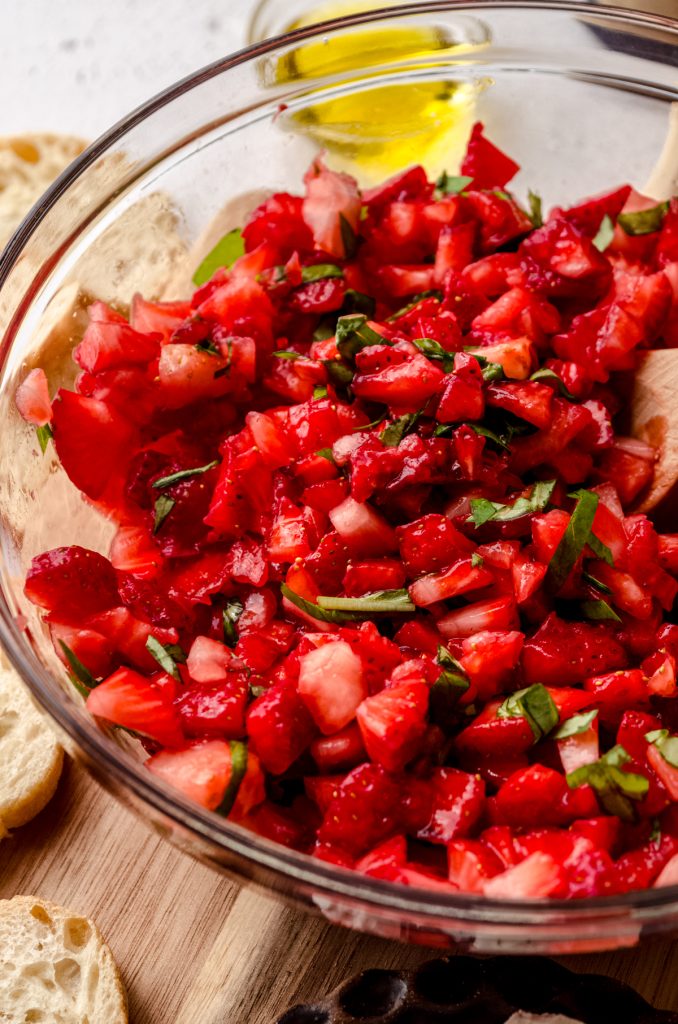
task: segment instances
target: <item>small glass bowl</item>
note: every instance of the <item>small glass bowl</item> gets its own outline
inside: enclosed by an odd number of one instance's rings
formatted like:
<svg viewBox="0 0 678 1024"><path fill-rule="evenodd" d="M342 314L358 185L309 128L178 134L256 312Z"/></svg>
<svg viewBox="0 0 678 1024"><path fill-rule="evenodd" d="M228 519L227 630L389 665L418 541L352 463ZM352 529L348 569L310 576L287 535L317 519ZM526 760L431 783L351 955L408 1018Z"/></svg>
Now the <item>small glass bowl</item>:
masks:
<svg viewBox="0 0 678 1024"><path fill-rule="evenodd" d="M430 2L361 14L264 43L227 58L176 84L114 127L75 162L27 216L0 260L0 413L4 429L0 449L0 641L40 705L60 728L67 748L106 787L170 840L212 865L353 928L399 939L482 952L565 953L634 945L642 935L678 928L678 887L575 902L492 900L462 893L446 895L367 878L276 845L189 802L146 771L136 741L97 726L68 682L37 612L23 597L22 583L31 558L46 548L75 543L105 551L112 527L80 498L49 451L44 456L14 407L15 386L31 365L44 365L53 390L74 380L69 350L82 329L82 309L88 293L126 308L135 289L157 298L176 264L190 261L189 248L227 200L239 217L256 202L251 189L296 190L313 153L323 144L331 162L352 168L365 181L380 175L393 156L410 163L423 153L430 170L443 161L455 172L459 138L474 118L483 120L492 139L522 163L516 192L539 189L548 207L629 180L641 186L662 146L670 103L678 99L673 60L678 42L678 22L576 3L494 2ZM431 119L432 139L438 114L445 149L422 149L406 94L429 99L431 87L439 98ZM374 109L381 104L388 121L388 140L375 131ZM393 31L398 46L372 45ZM341 126L331 114L352 112Z"/></svg>

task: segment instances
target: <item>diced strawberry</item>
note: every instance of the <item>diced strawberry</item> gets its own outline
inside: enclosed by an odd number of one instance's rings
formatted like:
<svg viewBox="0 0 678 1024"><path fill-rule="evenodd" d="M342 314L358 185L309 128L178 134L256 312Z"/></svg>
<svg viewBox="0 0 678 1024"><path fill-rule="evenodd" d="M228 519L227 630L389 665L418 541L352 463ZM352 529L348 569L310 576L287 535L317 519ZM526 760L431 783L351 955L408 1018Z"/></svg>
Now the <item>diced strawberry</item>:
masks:
<svg viewBox="0 0 678 1024"><path fill-rule="evenodd" d="M448 879L463 892L482 893L486 881L501 873L504 866L497 856L481 842L477 840L459 839L451 842L448 846Z"/></svg>
<svg viewBox="0 0 678 1024"><path fill-rule="evenodd" d="M318 157L305 177L306 189L306 196L303 202L302 211L303 220L312 232L314 242L317 248L339 258L344 258L349 255L346 246L346 232L357 234L359 223L361 200L355 180L348 175L335 172L328 169Z"/></svg>
<svg viewBox="0 0 678 1024"><path fill-rule="evenodd" d="M367 764L359 765L341 783L337 795L330 803L318 833L319 841L340 847L358 857L396 831L400 799L399 787L379 765Z"/></svg>
<svg viewBox="0 0 678 1024"><path fill-rule="evenodd" d="M553 397L553 390L545 385L534 381L526 381L521 383L491 384L487 389L487 401L489 405L505 409L532 424L543 429L548 427L551 421L551 408Z"/></svg>
<svg viewBox="0 0 678 1024"><path fill-rule="evenodd" d="M660 747L651 742L647 748L647 759L651 768L655 771L657 775L665 787L673 801L678 801L678 768L669 762L663 755Z"/></svg>
<svg viewBox="0 0 678 1024"><path fill-rule="evenodd" d="M188 736L216 736L236 739L245 736L245 712L249 691L245 673L231 672L215 684L192 687L181 695L175 705L180 715L184 731Z"/></svg>
<svg viewBox="0 0 678 1024"><path fill-rule="evenodd" d="M464 557L475 549L474 543L464 536L446 516L430 514L396 529L401 558L412 577L442 569L451 559Z"/></svg>
<svg viewBox="0 0 678 1024"><path fill-rule="evenodd" d="M480 121L473 126L466 153L461 166L461 173L472 178L474 189L482 189L503 188L515 176L520 166L490 142L484 135L484 126Z"/></svg>
<svg viewBox="0 0 678 1024"><path fill-rule="evenodd" d="M205 636L197 636L191 646L186 663L189 674L194 682L212 684L224 682L228 677L229 673L240 667L232 651L222 643Z"/></svg>
<svg viewBox="0 0 678 1024"><path fill-rule="evenodd" d="M418 838L427 840L434 843L446 844L454 839L469 835L479 820L483 812L485 800L485 784L476 776L451 768L437 768L434 773L430 783L432 788L432 806L430 819L417 833Z"/></svg>
<svg viewBox="0 0 678 1024"><path fill-rule="evenodd" d="M148 302L137 292L132 299L130 318L131 327L137 332L144 334L161 334L164 342L169 341L174 332L191 316L191 304L187 302Z"/></svg>
<svg viewBox="0 0 678 1024"><path fill-rule="evenodd" d="M338 770L349 770L365 760L366 755L361 733L357 722L352 722L346 727L333 735L320 737L313 741L310 748L311 754L320 772L328 772L332 773Z"/></svg>
<svg viewBox="0 0 678 1024"><path fill-rule="evenodd" d="M329 518L334 528L355 556L368 555L387 554L397 549L397 544L395 532L386 519L367 504L356 502L353 498L349 497L329 512Z"/></svg>
<svg viewBox="0 0 678 1024"><path fill-rule="evenodd" d="M492 757L498 760L524 753L534 744L534 734L526 718L522 716L508 717L501 717L496 713L504 701L494 700L488 703L469 725L464 728L455 738L455 746L462 757L474 761L480 758Z"/></svg>
<svg viewBox="0 0 678 1024"><path fill-rule="evenodd" d="M600 710L600 715L603 722L616 725L620 721L625 710L647 704L649 697L642 671L638 669L629 669L586 678L583 685L592 696Z"/></svg>
<svg viewBox="0 0 678 1024"><path fill-rule="evenodd" d="M27 574L24 592L31 602L50 611L57 611L69 620L88 616L120 604L115 572L110 562L99 553L75 545L68 547L55 548L33 558Z"/></svg>
<svg viewBox="0 0 678 1024"><path fill-rule="evenodd" d="M90 322L79 345L73 350L73 358L83 369L95 374L110 369L134 364L146 365L159 355L161 336L157 334L145 334L135 330L126 323L97 321Z"/></svg>
<svg viewBox="0 0 678 1024"><path fill-rule="evenodd" d="M516 772L499 790L496 797L496 811L499 823L508 825L515 828L529 827L535 820L544 825L560 825L564 823L567 816L563 806L563 800L568 790L567 784L563 775L554 770L539 764L534 764L530 768Z"/></svg>
<svg viewBox="0 0 678 1024"><path fill-rule="evenodd" d="M316 648L300 658L298 692L322 733L328 735L338 732L352 721L359 706L366 696L366 691L360 659L345 641L337 640Z"/></svg>
<svg viewBox="0 0 678 1024"><path fill-rule="evenodd" d="M355 865L356 870L368 876L396 881L400 874L400 869L405 866L407 859L407 851L406 840L404 836L399 835L391 838L380 844L362 857Z"/></svg>
<svg viewBox="0 0 678 1024"><path fill-rule="evenodd" d="M89 497L95 499L99 498L115 479L122 476L129 457L134 450L135 430L121 414L102 401L82 396L60 388L53 402L53 420L54 442L58 456L70 480Z"/></svg>
<svg viewBox="0 0 678 1024"><path fill-rule="evenodd" d="M480 700L486 700L495 695L510 672L515 668L519 661L524 641L524 634L517 631L489 631L481 630L463 640L460 662Z"/></svg>
<svg viewBox="0 0 678 1024"><path fill-rule="evenodd" d="M198 741L181 749L162 751L147 760L146 767L153 773L194 801L210 810L216 810L223 800L232 775L232 754L230 744L220 739ZM263 775L256 756L248 751L246 772L240 784L237 795L229 816L237 820L263 801L265 796Z"/></svg>
<svg viewBox="0 0 678 1024"><path fill-rule="evenodd" d="M419 752L426 729L426 719L429 702L429 687L423 680L387 687L380 692L363 700L357 710L356 715L365 748L371 760L394 772L400 771Z"/></svg>
<svg viewBox="0 0 678 1024"><path fill-rule="evenodd" d="M456 611L451 612L439 619L437 625L442 635L448 639L468 637L485 630L494 631L511 630L519 624L515 603L512 597L500 597L468 605Z"/></svg>
<svg viewBox="0 0 678 1024"><path fill-rule="evenodd" d="M496 899L541 899L551 896L563 895L566 885L562 869L552 857L545 853L535 852L520 863L495 876L484 883L483 891L486 896Z"/></svg>
<svg viewBox="0 0 678 1024"><path fill-rule="evenodd" d="M107 637L98 631L50 621L50 634L56 653L64 665L70 669L69 661L61 645L65 644L95 678L105 677L111 673L113 668L113 648Z"/></svg>
<svg viewBox="0 0 678 1024"><path fill-rule="evenodd" d="M473 566L471 559L462 559L443 572L422 577L409 587L410 597L415 604L424 607L437 602L449 599L474 590L481 589L493 582L493 576L488 570L481 566Z"/></svg>
<svg viewBox="0 0 678 1024"><path fill-rule="evenodd" d="M42 368L35 368L29 372L17 389L15 396L15 403L20 414L25 421L39 427L44 426L52 421L52 410L46 374Z"/></svg>
<svg viewBox="0 0 678 1024"><path fill-rule="evenodd" d="M552 613L544 622L533 636L526 640L521 658L524 681L529 685L539 682L552 686L572 685L597 672L606 672L625 668L628 663L628 657L623 647L616 639L610 628L604 625L596 626L578 622L565 622Z"/></svg>
<svg viewBox="0 0 678 1024"><path fill-rule="evenodd" d="M114 569L147 578L155 576L162 570L165 560L150 536L148 531L145 527L137 526L121 526L112 541L109 554L111 563Z"/></svg>
<svg viewBox="0 0 678 1024"><path fill-rule="evenodd" d="M254 701L247 711L246 726L251 742L264 768L273 775L279 775L286 771L307 748L317 733L313 720L292 684L282 683L274 686Z"/></svg>
<svg viewBox="0 0 678 1024"><path fill-rule="evenodd" d="M87 709L94 715L114 724L140 733L168 747L178 747L184 742L180 719L172 705L153 684L140 674L128 668L121 668L91 691L87 699Z"/></svg>
<svg viewBox="0 0 678 1024"><path fill-rule="evenodd" d="M378 372L370 374L359 373L352 379L352 391L363 400L382 402L400 411L415 411L436 394L445 377L443 371L422 355L415 355L406 362L390 366Z"/></svg>

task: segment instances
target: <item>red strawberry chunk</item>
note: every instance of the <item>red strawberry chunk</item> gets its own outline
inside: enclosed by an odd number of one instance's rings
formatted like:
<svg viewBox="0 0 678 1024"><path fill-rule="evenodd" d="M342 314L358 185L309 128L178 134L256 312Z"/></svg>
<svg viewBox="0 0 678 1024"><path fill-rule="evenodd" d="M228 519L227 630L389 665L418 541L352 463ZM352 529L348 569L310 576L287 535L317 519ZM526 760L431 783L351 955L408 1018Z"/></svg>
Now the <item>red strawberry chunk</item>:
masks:
<svg viewBox="0 0 678 1024"><path fill-rule="evenodd" d="M56 548L35 557L28 572L24 589L27 597L35 604L50 611L57 610L69 620L88 616L118 605L119 600L116 574L110 562L99 553L76 546Z"/></svg>
<svg viewBox="0 0 678 1024"><path fill-rule="evenodd" d="M245 711L249 692L246 674L231 673L217 684L193 687L181 695L176 704L186 734L190 736L217 736L235 739L245 736Z"/></svg>
<svg viewBox="0 0 678 1024"><path fill-rule="evenodd" d="M482 890L486 896L496 899L542 899L546 897L564 895L567 884L562 867L552 857L545 853L535 852L517 865L508 869L485 882Z"/></svg>
<svg viewBox="0 0 678 1024"><path fill-rule="evenodd" d="M399 786L380 766L367 763L357 767L347 776L338 788L336 796L329 804L318 833L319 841L337 846L358 857L396 831L400 799Z"/></svg>
<svg viewBox="0 0 678 1024"><path fill-rule="evenodd" d="M123 478L128 457L134 450L135 430L121 414L102 401L78 395L60 388L53 402L53 420L54 442L59 459L72 482L90 498L97 499L118 478Z"/></svg>
<svg viewBox="0 0 678 1024"><path fill-rule="evenodd" d="M482 843L478 840L464 839L457 839L448 844L448 876L450 881L463 892L483 893L485 881L501 873L504 866L497 856Z"/></svg>
<svg viewBox="0 0 678 1024"><path fill-rule="evenodd" d="M94 715L114 724L143 734L165 746L176 747L183 743L183 735L180 718L170 702L160 690L140 674L127 668L121 668L91 691L87 699L87 708Z"/></svg>
<svg viewBox="0 0 678 1024"><path fill-rule="evenodd" d="M52 409L49 394L47 377L43 369L35 368L29 372L17 389L15 396L15 403L20 414L25 421L39 427L50 423L52 419Z"/></svg>
<svg viewBox="0 0 678 1024"><path fill-rule="evenodd" d="M477 122L473 128L464 159L461 166L461 174L470 176L473 180L473 188L478 189L503 188L519 170L519 166L485 137L483 123Z"/></svg>
<svg viewBox="0 0 678 1024"><path fill-rule="evenodd" d="M298 692L322 733L328 735L338 732L352 721L360 704L366 696L366 691L360 659L345 641L337 640L319 646L300 658Z"/></svg>
<svg viewBox="0 0 678 1024"><path fill-rule="evenodd" d="M356 715L365 748L371 760L394 772L400 771L419 752L426 730L426 719L429 702L429 687L424 680L389 686L376 695L366 698L357 709Z"/></svg>
<svg viewBox="0 0 678 1024"><path fill-rule="evenodd" d="M417 837L435 843L446 844L455 838L467 836L478 822L483 812L485 799L485 784L475 776L452 768L440 768L435 771L432 781L433 800L430 820L417 833Z"/></svg>
<svg viewBox="0 0 678 1024"><path fill-rule="evenodd" d="M286 771L306 749L317 733L312 719L303 702L297 694L295 687L283 682L274 686L252 703L247 712L246 726L251 743L265 769L273 775L279 775Z"/></svg>
<svg viewBox="0 0 678 1024"><path fill-rule="evenodd" d="M482 588L491 584L494 578L491 572L481 566L474 566L471 559L462 559L443 572L422 577L409 587L409 593L412 600L417 606L425 606Z"/></svg>

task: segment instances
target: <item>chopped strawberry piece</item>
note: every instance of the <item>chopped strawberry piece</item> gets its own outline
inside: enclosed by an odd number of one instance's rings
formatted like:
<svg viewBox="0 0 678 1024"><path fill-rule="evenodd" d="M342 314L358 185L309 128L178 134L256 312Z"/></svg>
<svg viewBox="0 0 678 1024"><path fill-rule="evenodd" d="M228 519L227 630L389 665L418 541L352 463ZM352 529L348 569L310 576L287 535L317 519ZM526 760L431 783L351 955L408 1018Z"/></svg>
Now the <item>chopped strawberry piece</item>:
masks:
<svg viewBox="0 0 678 1024"><path fill-rule="evenodd" d="M322 733L328 735L338 732L351 722L366 694L360 659L345 641L337 640L317 647L300 658L298 692Z"/></svg>
<svg viewBox="0 0 678 1024"><path fill-rule="evenodd" d="M426 719L429 702L429 688L424 680L389 686L376 695L366 698L357 709L356 715L365 748L371 760L394 772L401 770L420 750L426 730Z"/></svg>
<svg viewBox="0 0 678 1024"><path fill-rule="evenodd" d="M20 414L25 421L39 427L44 426L52 421L52 408L49 394L47 377L43 369L35 368L29 372L17 389L15 396L15 403Z"/></svg>
<svg viewBox="0 0 678 1024"><path fill-rule="evenodd" d="M247 711L247 732L254 748L264 768L273 775L279 775L286 771L307 748L317 732L311 717L295 688L285 682L274 686L254 701Z"/></svg>
<svg viewBox="0 0 678 1024"><path fill-rule="evenodd" d="M380 766L367 763L356 767L342 782L334 799L329 804L318 833L319 841L341 847L354 856L361 855L394 832L399 810L400 795L398 786Z"/></svg>
<svg viewBox="0 0 678 1024"><path fill-rule="evenodd" d="M177 747L183 743L183 735L180 718L172 705L157 687L140 674L127 668L121 668L91 691L87 699L87 708L94 715L114 724L143 734L164 746Z"/></svg>
<svg viewBox="0 0 678 1024"><path fill-rule="evenodd" d="M134 449L135 430L121 414L102 401L78 395L60 388L53 402L53 420L54 442L59 459L72 482L89 497L95 499L100 498L114 479L123 477L128 458Z"/></svg>
<svg viewBox="0 0 678 1024"><path fill-rule="evenodd" d="M70 547L57 548L35 557L28 572L24 589L27 597L35 604L50 611L57 610L70 620L88 616L115 606L120 602L115 572L110 562L99 553L75 545Z"/></svg>
<svg viewBox="0 0 678 1024"><path fill-rule="evenodd" d="M461 166L461 174L467 175L473 179L473 188L478 189L502 188L515 176L520 166L507 156L485 137L483 123L477 122L474 126L469 141L466 153Z"/></svg>

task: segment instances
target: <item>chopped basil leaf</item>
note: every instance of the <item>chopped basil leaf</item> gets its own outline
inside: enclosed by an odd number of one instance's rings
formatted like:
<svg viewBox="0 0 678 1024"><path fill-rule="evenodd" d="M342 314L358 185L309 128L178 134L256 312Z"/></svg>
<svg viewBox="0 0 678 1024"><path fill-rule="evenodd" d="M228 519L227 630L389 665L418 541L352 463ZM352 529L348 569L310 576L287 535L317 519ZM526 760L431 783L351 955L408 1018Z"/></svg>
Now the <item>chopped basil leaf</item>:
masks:
<svg viewBox="0 0 678 1024"><path fill-rule="evenodd" d="M231 774L222 799L215 812L223 816L228 816L237 798L240 787L247 771L248 761L248 748L246 743L238 740L230 740L229 744L231 759Z"/></svg>
<svg viewBox="0 0 678 1024"><path fill-rule="evenodd" d="M235 599L229 601L223 610L222 616L224 641L227 646L232 648L235 647L238 641L238 635L236 627L239 618L243 611L243 605L239 600Z"/></svg>
<svg viewBox="0 0 678 1024"><path fill-rule="evenodd" d="M360 313L364 314L369 318L373 316L376 308L376 303L373 297L353 289L347 289L345 293L342 308L342 314Z"/></svg>
<svg viewBox="0 0 678 1024"><path fill-rule="evenodd" d="M307 266L302 268L302 283L305 284L321 280L332 278L343 278L344 274L342 268L333 264L316 264L318 265Z"/></svg>
<svg viewBox="0 0 678 1024"><path fill-rule="evenodd" d="M404 306L397 310L393 315L388 318L389 323L393 322L412 311L426 298L434 298L440 302L443 298L443 292L437 289L430 289L417 294Z"/></svg>
<svg viewBox="0 0 678 1024"><path fill-rule="evenodd" d="M332 463L336 462L335 461L332 450L331 448L327 447L316 451L315 454L316 456L321 457Z"/></svg>
<svg viewBox="0 0 678 1024"><path fill-rule="evenodd" d="M461 193L469 185L473 182L473 178L468 176L452 176L443 171L436 182L436 187L444 194L448 195Z"/></svg>
<svg viewBox="0 0 678 1024"><path fill-rule="evenodd" d="M431 688L429 700L429 717L432 722L447 731L455 727L458 723L458 716L457 707L460 697L469 689L470 683L461 665L444 647L440 646L437 653L437 661L442 670L440 674Z"/></svg>
<svg viewBox="0 0 678 1024"><path fill-rule="evenodd" d="M172 510L176 503L174 499L167 495L160 495L155 502L154 509L155 519L154 517L153 535L157 534L166 519Z"/></svg>
<svg viewBox="0 0 678 1024"><path fill-rule="evenodd" d="M177 659L176 655L177 649L176 645L164 645L157 640L153 635L149 635L146 642L146 648L152 656L166 673L172 676L175 680L180 681L180 675L177 666L177 661L183 662L186 659L179 647L178 649L181 656Z"/></svg>
<svg viewBox="0 0 678 1024"><path fill-rule="evenodd" d="M354 256L357 248L357 236L352 226L346 218L340 212L339 216L341 237L346 258L350 259Z"/></svg>
<svg viewBox="0 0 678 1024"><path fill-rule="evenodd" d="M262 695L267 692L268 687L258 684L250 684L249 688L249 692L252 698L256 699Z"/></svg>
<svg viewBox="0 0 678 1024"><path fill-rule="evenodd" d="M326 398L328 395L328 388L324 385L316 385L313 390L313 400L320 400Z"/></svg>
<svg viewBox="0 0 678 1024"><path fill-rule="evenodd" d="M434 339L424 337L412 339L412 343L429 359L442 362L444 371L449 373L453 366L455 353L446 350Z"/></svg>
<svg viewBox="0 0 678 1024"><path fill-rule="evenodd" d="M330 381L335 387L344 387L350 384L353 379L354 373L347 365L339 360L332 359L330 360L324 360L323 363Z"/></svg>
<svg viewBox="0 0 678 1024"><path fill-rule="evenodd" d="M669 202L665 201L649 209L619 214L616 222L622 227L626 234L633 236L645 235L659 231L662 225L663 219L669 208Z"/></svg>
<svg viewBox="0 0 678 1024"><path fill-rule="evenodd" d="M472 567L482 567L484 564L484 560L483 556L476 551L471 555L471 561Z"/></svg>
<svg viewBox="0 0 678 1024"><path fill-rule="evenodd" d="M273 356L277 358L288 360L295 360L305 358L302 354L292 350L278 350L273 352Z"/></svg>
<svg viewBox="0 0 678 1024"><path fill-rule="evenodd" d="M386 418L386 412L376 419L366 425L362 425L360 424L352 428L352 432L356 432L369 430L381 424Z"/></svg>
<svg viewBox="0 0 678 1024"><path fill-rule="evenodd" d="M357 597L318 596L317 603L320 609L330 611L375 613L379 612L402 613L409 613L417 609L410 599L407 589L399 589L370 593Z"/></svg>
<svg viewBox="0 0 678 1024"><path fill-rule="evenodd" d="M397 447L405 436L412 432L416 426L421 414L419 411L415 413L407 414L402 416L390 423L379 435L379 440L388 447Z"/></svg>
<svg viewBox="0 0 678 1024"><path fill-rule="evenodd" d="M85 697L89 695L89 691L97 686L99 682L66 644L63 640L59 639L59 643L71 669L71 678L79 692Z"/></svg>
<svg viewBox="0 0 678 1024"><path fill-rule="evenodd" d="M529 211L528 216L534 228L540 228L543 224L543 212L541 195L529 189L528 194Z"/></svg>
<svg viewBox="0 0 678 1024"><path fill-rule="evenodd" d="M164 489L172 486L179 482L207 472L214 468L219 464L217 459L205 465L176 472L165 477L160 478L153 482L152 487L155 489Z"/></svg>
<svg viewBox="0 0 678 1024"><path fill-rule="evenodd" d="M510 695L496 711L499 718L521 717L525 718L533 732L535 743L547 735L558 725L559 719L558 709L548 691L542 684L535 684L530 687L516 692Z"/></svg>
<svg viewBox="0 0 678 1024"><path fill-rule="evenodd" d="M630 823L636 819L633 801L642 800L649 790L649 781L645 776L621 770L621 766L629 761L630 757L622 746L616 745L596 762L582 766L566 776L568 785L572 788L587 784L594 789L601 805L609 814L613 814Z"/></svg>
<svg viewBox="0 0 678 1024"><path fill-rule="evenodd" d="M580 489L569 496L577 498L577 503L564 533L549 564L547 578L555 590L559 590L565 582L590 538L592 527L599 501L598 495L584 489Z"/></svg>
<svg viewBox="0 0 678 1024"><path fill-rule="evenodd" d="M493 363L489 361L477 351L475 347L473 346L463 349L471 353L482 368L482 375L485 382L490 383L503 380L505 376L503 366L497 363Z"/></svg>
<svg viewBox="0 0 678 1024"><path fill-rule="evenodd" d="M586 618L595 621L611 621L622 622L621 618L614 610L607 601L601 599L599 600L591 600L581 602L581 608Z"/></svg>
<svg viewBox="0 0 678 1024"><path fill-rule="evenodd" d="M305 599L290 589L284 582L281 586L281 592L284 597L302 611L311 617L319 621L334 623L342 623L362 618L362 615L347 612L323 609L318 605Z"/></svg>
<svg viewBox="0 0 678 1024"><path fill-rule="evenodd" d="M504 438L498 435L485 427L475 423L469 423L468 426L478 435L486 438L508 452L512 451L511 450L509 445Z"/></svg>
<svg viewBox="0 0 678 1024"><path fill-rule="evenodd" d="M348 360L352 360L356 353L364 348L374 345L388 345L392 344L367 325L367 316L363 314L353 314L339 317L337 321L336 334L337 347L342 357Z"/></svg>
<svg viewBox="0 0 678 1024"><path fill-rule="evenodd" d="M662 837L661 825L659 819L655 818L652 824L652 830L649 837L649 842L654 844L656 848L660 848Z"/></svg>
<svg viewBox="0 0 678 1024"><path fill-rule="evenodd" d="M553 370L544 367L536 371L528 378L532 381L542 382L554 382L557 386L561 395L572 401L576 400L575 396L570 392L561 379Z"/></svg>
<svg viewBox="0 0 678 1024"><path fill-rule="evenodd" d="M39 445L43 454L45 453L50 440L53 438L53 432L49 423L42 426L36 427L36 434Z"/></svg>
<svg viewBox="0 0 678 1024"><path fill-rule="evenodd" d="M582 579L596 589L603 593L610 594L611 590L608 586L589 573L583 571L582 575Z"/></svg>
<svg viewBox="0 0 678 1024"><path fill-rule="evenodd" d="M215 356L219 356L221 355L220 351L209 338L208 338L196 343L194 347L198 351Z"/></svg>
<svg viewBox="0 0 678 1024"><path fill-rule="evenodd" d="M484 191L489 192L493 195L503 200L513 202L513 197L509 193L504 190L498 189L487 190L483 190Z"/></svg>
<svg viewBox="0 0 678 1024"><path fill-rule="evenodd" d="M599 539L592 531L588 540L588 545L597 558L605 562L610 565L614 565L614 561L612 553L609 547L599 540Z"/></svg>
<svg viewBox="0 0 678 1024"><path fill-rule="evenodd" d="M336 324L335 319L331 316L327 316L322 318L320 322L313 333L313 341L323 341L334 337L336 330Z"/></svg>
<svg viewBox="0 0 678 1024"><path fill-rule="evenodd" d="M547 506L557 481L540 481L534 484L529 498L520 497L511 505L492 502L486 499L470 499L471 514L466 521L478 527L491 520L502 522L511 521L532 513L541 511Z"/></svg>
<svg viewBox="0 0 678 1024"><path fill-rule="evenodd" d="M615 228L614 223L606 213L601 222L600 226L596 235L593 239L593 244L600 252L604 252L608 247L613 239Z"/></svg>
<svg viewBox="0 0 678 1024"><path fill-rule="evenodd" d="M678 768L678 736L672 736L667 729L660 729L645 734L645 739L650 743L656 746L665 761L673 767Z"/></svg>
<svg viewBox="0 0 678 1024"><path fill-rule="evenodd" d="M566 739L573 736L578 735L588 730L598 715L598 709L593 710L575 715L566 720L554 734L554 739Z"/></svg>
<svg viewBox="0 0 678 1024"><path fill-rule="evenodd" d="M219 268L228 268L240 257L244 255L245 249L244 240L240 229L236 228L226 234L206 256L195 271L192 279L195 286L200 286L207 282Z"/></svg>

